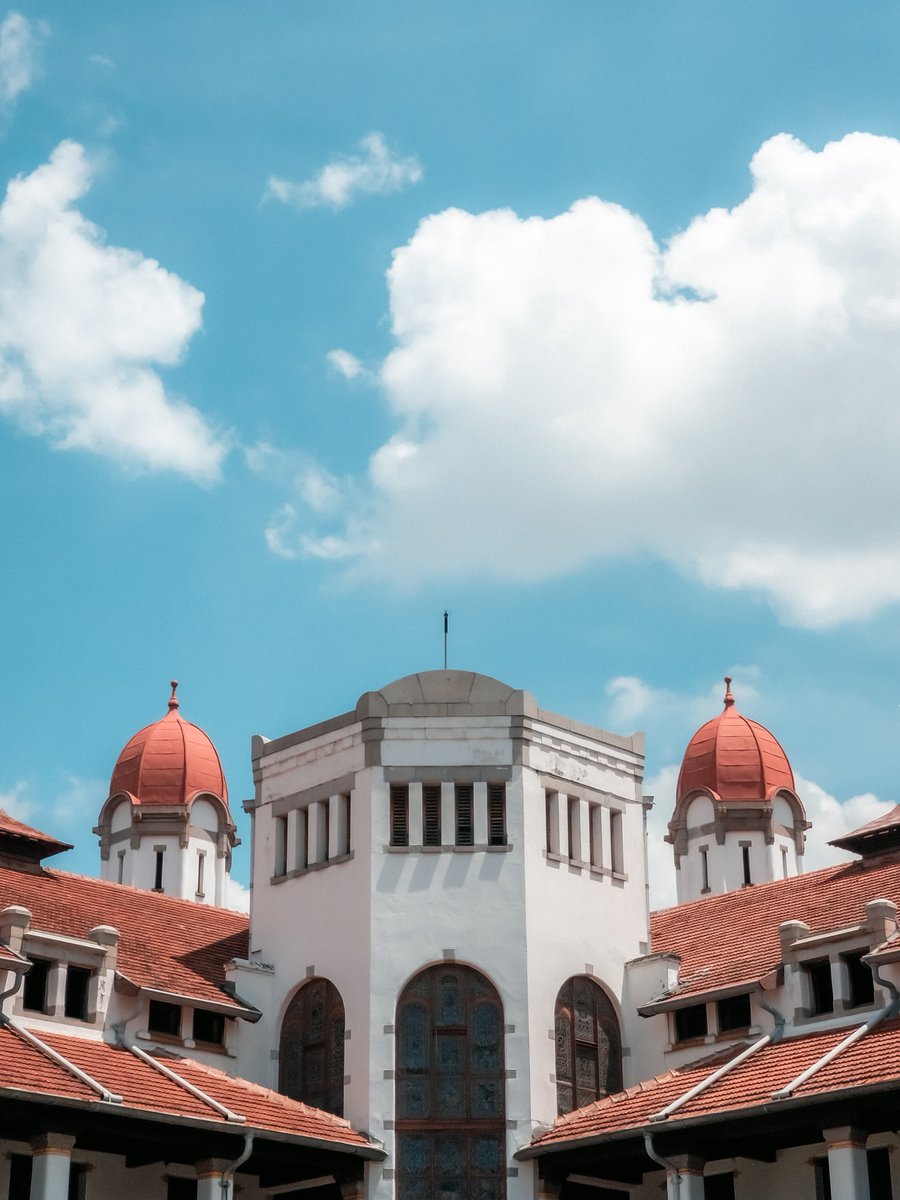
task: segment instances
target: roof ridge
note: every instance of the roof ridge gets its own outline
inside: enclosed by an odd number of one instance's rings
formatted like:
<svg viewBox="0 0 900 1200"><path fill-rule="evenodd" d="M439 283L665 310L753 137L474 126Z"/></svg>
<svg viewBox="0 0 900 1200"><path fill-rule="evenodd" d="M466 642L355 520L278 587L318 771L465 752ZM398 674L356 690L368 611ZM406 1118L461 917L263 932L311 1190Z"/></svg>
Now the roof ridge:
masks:
<svg viewBox="0 0 900 1200"><path fill-rule="evenodd" d="M737 902L737 898L745 899L773 889L782 889L788 892L795 890L805 890L805 885L821 881L824 876L837 874L852 868L860 868L860 859L853 859L837 863L785 879L775 879L754 884L750 887L700 897L680 904L676 904L651 911L651 917L682 911L701 905L708 907Z"/></svg>
<svg viewBox="0 0 900 1200"><path fill-rule="evenodd" d="M101 888L110 889L125 895L140 897L145 903L181 906L193 913L203 913L228 914L249 924L249 915L239 910L211 904L200 904L196 901L160 892L150 891L135 886L67 870L57 868L43 867L43 874L57 879L82 881Z"/></svg>

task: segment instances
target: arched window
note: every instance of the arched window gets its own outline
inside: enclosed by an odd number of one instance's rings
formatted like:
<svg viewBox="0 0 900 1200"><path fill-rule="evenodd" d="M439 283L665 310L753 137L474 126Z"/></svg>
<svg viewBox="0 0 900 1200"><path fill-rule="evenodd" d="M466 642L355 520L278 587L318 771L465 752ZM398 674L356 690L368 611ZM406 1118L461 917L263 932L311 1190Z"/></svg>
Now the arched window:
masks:
<svg viewBox="0 0 900 1200"><path fill-rule="evenodd" d="M398 1002L396 1033L396 1066L397 1200L433 1200L436 1196L453 1200L504 1200L506 1194L504 1033L502 1001L493 985L475 969L455 964L442 964L422 970L405 988Z"/></svg>
<svg viewBox="0 0 900 1200"><path fill-rule="evenodd" d="M585 976L575 976L566 981L558 993L555 1010L557 1105L559 1114L570 1112L622 1087L622 1049L618 1020L611 1000L597 983Z"/></svg>
<svg viewBox="0 0 900 1200"><path fill-rule="evenodd" d="M344 1007L340 994L331 982L323 978L313 978L303 985L290 1002L282 1024L279 1052L279 1091L289 1097L343 1117L344 1061Z"/></svg>

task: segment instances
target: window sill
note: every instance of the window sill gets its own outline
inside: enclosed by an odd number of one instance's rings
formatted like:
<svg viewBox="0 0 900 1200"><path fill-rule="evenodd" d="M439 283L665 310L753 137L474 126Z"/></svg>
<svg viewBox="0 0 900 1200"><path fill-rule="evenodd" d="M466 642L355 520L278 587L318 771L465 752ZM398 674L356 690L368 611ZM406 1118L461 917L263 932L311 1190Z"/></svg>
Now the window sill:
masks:
<svg viewBox="0 0 900 1200"><path fill-rule="evenodd" d="M351 861L355 856L355 852L351 851L348 853L324 860L320 862L311 863L304 867L291 870L283 874L273 875L270 879L271 883L277 885L289 880L315 872L331 866Z"/></svg>
<svg viewBox="0 0 900 1200"><path fill-rule="evenodd" d="M604 877L623 882L628 880L628 873L606 867L595 865L582 860L572 859L565 855L545 850L543 854L546 860L550 863L568 866L573 873L580 874L584 872L589 873L591 877L599 879Z"/></svg>
<svg viewBox="0 0 900 1200"><path fill-rule="evenodd" d="M437 854L450 852L455 853L507 853L512 851L513 847L510 842L502 845L488 844L461 845L449 844L443 844L439 846L412 845L408 846L384 845L383 849L385 853L392 854Z"/></svg>

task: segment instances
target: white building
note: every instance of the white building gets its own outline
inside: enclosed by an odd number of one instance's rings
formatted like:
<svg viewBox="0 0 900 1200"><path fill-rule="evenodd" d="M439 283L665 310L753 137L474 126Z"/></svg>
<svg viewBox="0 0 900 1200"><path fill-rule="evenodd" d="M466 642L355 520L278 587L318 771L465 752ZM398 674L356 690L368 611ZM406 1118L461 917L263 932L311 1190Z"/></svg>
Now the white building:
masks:
<svg viewBox="0 0 900 1200"><path fill-rule="evenodd" d="M670 832L682 904L660 913L648 913L641 736L614 735L539 709L531 695L475 673L434 670L362 695L352 711L274 740L253 738L251 920L220 908L235 840L224 777L210 738L180 716L173 691L168 714L130 740L116 764L99 823L103 880L86 880L41 865L63 844L7 819L0 820L0 1138L0 1196L46 1200L140 1194L149 1200L278 1196L424 1200L610 1199L736 1200L880 1200L899 1193L894 1108L900 1095L900 1026L895 1019L900 972L900 813L843 840L860 859L843 867L801 875L806 820L786 754L768 730L738 713L728 687L724 712L698 730L685 755Z"/></svg>

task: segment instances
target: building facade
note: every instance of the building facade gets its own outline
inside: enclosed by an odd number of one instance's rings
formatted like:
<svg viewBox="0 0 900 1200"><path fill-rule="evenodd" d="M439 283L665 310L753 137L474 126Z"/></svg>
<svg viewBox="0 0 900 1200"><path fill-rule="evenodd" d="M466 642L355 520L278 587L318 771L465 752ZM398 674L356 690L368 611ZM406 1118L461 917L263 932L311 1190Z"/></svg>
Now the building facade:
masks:
<svg viewBox="0 0 900 1200"><path fill-rule="evenodd" d="M207 734L181 717L174 688L166 715L131 738L116 763L98 822L102 880L72 876L46 865L63 844L7 818L0 819L0 1106L0 1192L16 1200L119 1196L130 1188L151 1199L278 1196L407 1200L657 1199L882 1199L899 1193L894 1109L900 1096L899 947L900 813L843 839L848 865L802 874L807 821L785 750L764 727L737 712L728 680L723 712L700 728L686 749L670 831L680 904L649 913L642 736L612 734L540 709L531 695L476 673L434 670L364 694L351 711L280 738L253 737L251 916L222 909L236 833L217 753Z"/></svg>

